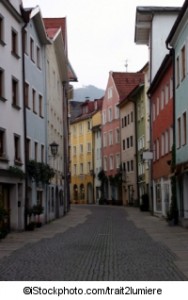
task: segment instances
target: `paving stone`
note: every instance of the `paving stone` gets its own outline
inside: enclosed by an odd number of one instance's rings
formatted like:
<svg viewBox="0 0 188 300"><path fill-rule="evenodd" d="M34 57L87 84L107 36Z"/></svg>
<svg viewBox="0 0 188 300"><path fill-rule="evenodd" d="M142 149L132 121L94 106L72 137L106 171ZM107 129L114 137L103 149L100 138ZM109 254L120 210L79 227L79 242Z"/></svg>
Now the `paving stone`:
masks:
<svg viewBox="0 0 188 300"><path fill-rule="evenodd" d="M187 280L187 277L180 270L176 263L178 258L162 241L153 239L151 235L143 228L137 227L130 216L129 210L123 207L107 206L77 206L72 222L71 215L55 222L55 226L47 225L32 234L32 238L36 240L26 244L14 251L7 257L0 258L0 280L19 280L30 281L34 280L65 281L124 281L129 280L134 281L138 280L147 281L159 281ZM152 217L145 214L146 218L146 222L152 222ZM67 223L66 231L63 230L62 225ZM48 227L50 232L51 236L48 236ZM157 218L154 221L157 227ZM86 213L84 216L84 209Z"/></svg>

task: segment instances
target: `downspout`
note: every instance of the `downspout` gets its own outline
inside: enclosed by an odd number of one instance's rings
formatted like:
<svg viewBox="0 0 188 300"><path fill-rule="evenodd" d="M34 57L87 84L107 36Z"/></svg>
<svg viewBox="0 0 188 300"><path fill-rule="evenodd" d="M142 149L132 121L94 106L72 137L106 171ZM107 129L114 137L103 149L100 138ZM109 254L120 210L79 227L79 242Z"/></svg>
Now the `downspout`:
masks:
<svg viewBox="0 0 188 300"><path fill-rule="evenodd" d="M28 200L27 188L28 182L27 173L27 149L26 145L27 133L27 124L26 119L27 121L26 115L25 96L25 61L24 40L24 31L27 26L29 22L29 16L24 16L24 10L22 6L21 8L22 16L25 23L22 28L22 72L23 90L23 112L24 130L24 150L25 154L24 158L25 170L26 177L25 175L25 200L24 219L24 227L26 231L27 223L27 218Z"/></svg>
<svg viewBox="0 0 188 300"><path fill-rule="evenodd" d="M175 110L176 112L175 93L175 50L172 46L171 48L167 42L166 43L166 47L170 52L171 57L172 55L173 67L173 144L175 148L176 142L176 129L175 131L176 127L175 125L176 123L176 115ZM176 166L176 152L174 149L174 163Z"/></svg>

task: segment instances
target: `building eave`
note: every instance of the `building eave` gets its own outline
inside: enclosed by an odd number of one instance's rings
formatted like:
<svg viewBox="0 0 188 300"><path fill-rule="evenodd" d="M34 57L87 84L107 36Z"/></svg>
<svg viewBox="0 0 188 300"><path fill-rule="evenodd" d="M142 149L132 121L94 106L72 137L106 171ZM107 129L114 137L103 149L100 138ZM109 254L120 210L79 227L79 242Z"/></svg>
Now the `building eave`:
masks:
<svg viewBox="0 0 188 300"><path fill-rule="evenodd" d="M179 7L165 7L159 6L161 7L153 6L138 6L136 9L135 29L135 33L134 40L136 44L143 45L148 45L149 41L151 26L153 18L154 15L159 14L177 14L182 9Z"/></svg>

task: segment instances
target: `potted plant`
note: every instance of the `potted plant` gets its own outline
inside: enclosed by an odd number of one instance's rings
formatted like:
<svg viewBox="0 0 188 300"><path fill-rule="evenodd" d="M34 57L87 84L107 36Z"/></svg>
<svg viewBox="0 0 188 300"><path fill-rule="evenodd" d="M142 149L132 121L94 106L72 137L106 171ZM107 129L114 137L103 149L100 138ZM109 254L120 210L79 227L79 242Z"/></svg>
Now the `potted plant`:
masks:
<svg viewBox="0 0 188 300"><path fill-rule="evenodd" d="M0 206L0 238L4 238L8 233L9 231L8 226L8 222L7 222L9 214L8 210L6 210L1 204Z"/></svg>
<svg viewBox="0 0 188 300"><path fill-rule="evenodd" d="M28 222L29 221L26 227L26 230L31 231L33 231L34 230L36 225L34 221L32 221L33 210L30 206L26 211L26 214L28 218Z"/></svg>
<svg viewBox="0 0 188 300"><path fill-rule="evenodd" d="M44 209L41 204L37 204L33 206L33 212L34 216L37 216L36 226L39 227L43 226L42 225L42 222L40 220L40 216L43 212Z"/></svg>

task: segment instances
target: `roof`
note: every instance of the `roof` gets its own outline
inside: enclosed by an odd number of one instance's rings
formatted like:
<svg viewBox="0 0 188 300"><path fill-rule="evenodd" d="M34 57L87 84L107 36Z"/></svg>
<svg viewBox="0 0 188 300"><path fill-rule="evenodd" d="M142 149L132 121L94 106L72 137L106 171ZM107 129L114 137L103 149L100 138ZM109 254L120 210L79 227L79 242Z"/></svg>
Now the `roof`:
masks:
<svg viewBox="0 0 188 300"><path fill-rule="evenodd" d="M167 69L168 69L171 64L172 66L172 56L169 54L167 54L164 59L155 76L150 86L150 87L147 92L148 95L154 92L162 78L165 74Z"/></svg>
<svg viewBox="0 0 188 300"><path fill-rule="evenodd" d="M112 76L120 98L120 102L124 100L127 96L138 84L143 83L144 79L144 74L140 72L135 73L125 72L112 72Z"/></svg>
<svg viewBox="0 0 188 300"><path fill-rule="evenodd" d="M58 31L60 27L62 32L63 38L63 42L64 40L65 47L67 47L67 43L66 28L66 18L43 18L45 26L48 35L52 40Z"/></svg>
<svg viewBox="0 0 188 300"><path fill-rule="evenodd" d="M91 118L96 112L102 108L102 102L103 98L99 98L101 99L96 99L93 101L87 100L84 102L80 102L81 113L78 116L78 114L71 120L71 124L85 120ZM98 106L96 110L95 105L96 100L98 102ZM86 109L88 110L84 110L84 107L88 108ZM72 108L74 111L73 105ZM77 101L76 103L78 103ZM72 112L71 113L72 115Z"/></svg>
<svg viewBox="0 0 188 300"><path fill-rule="evenodd" d="M171 7L163 6L165 7L159 6L138 6L136 9L135 31L135 43L143 45L147 45L149 41L149 35L154 14L164 14L168 15L168 14L172 15L173 14L177 15L181 9L180 7Z"/></svg>
<svg viewBox="0 0 188 300"><path fill-rule="evenodd" d="M166 44L169 44L171 40L176 32L183 18L187 11L188 7L188 0L186 0L184 3L178 16L169 34L166 41Z"/></svg>

